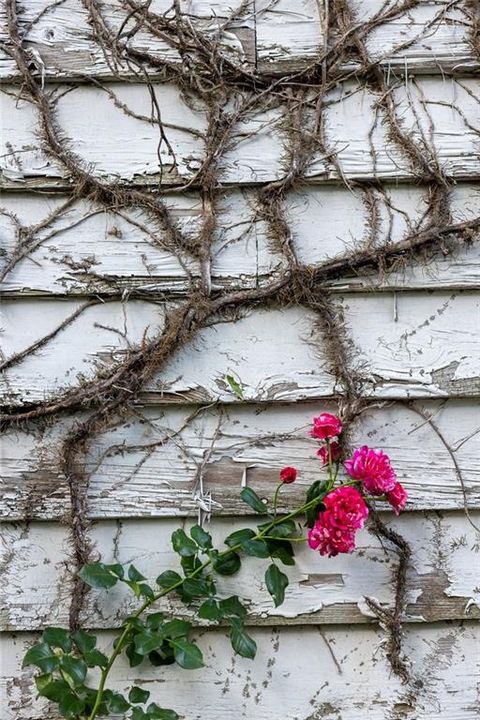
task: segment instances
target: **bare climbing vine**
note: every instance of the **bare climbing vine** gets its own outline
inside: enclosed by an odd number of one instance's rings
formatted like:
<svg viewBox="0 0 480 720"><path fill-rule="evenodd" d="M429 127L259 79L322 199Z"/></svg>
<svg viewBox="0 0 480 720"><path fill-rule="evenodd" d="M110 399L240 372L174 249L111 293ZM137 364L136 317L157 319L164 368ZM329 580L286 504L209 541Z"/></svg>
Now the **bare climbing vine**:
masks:
<svg viewBox="0 0 480 720"><path fill-rule="evenodd" d="M90 538L87 505L89 478L84 458L98 436L135 414L135 402L149 380L161 373L173 356L205 327L222 321L232 321L253 307L302 305L316 312L325 354L336 382L335 399L347 429L370 405L363 395L365 379L353 356L353 348L343 318L328 290L329 281L375 272L384 275L416 262L425 262L473 242L480 226L480 216L455 223L449 208L453 179L439 161L432 142L417 120L417 133L406 130L396 104L395 89L404 79L387 77L380 58L369 55L368 38L374 30L420 6L419 0L387 0L367 22L357 19L348 0L328 0L319 4L324 32L316 57L299 68L279 74L245 63L225 47L224 38L231 25L253 11L250 1L246 0L217 24L215 32L202 31L177 0L163 15L152 11L150 1L118 0L123 22L114 30L100 0L82 0L94 42L101 50L114 80L130 75L147 86L151 99L152 117L139 115L116 95L113 87L89 80L108 94L121 111L151 122L158 129L158 185L152 189L103 180L74 152L57 116L58 90L44 83L38 58L25 42L21 8L16 0L5 0L8 34L5 50L17 65L19 98L34 107L41 150L59 167L68 183L67 200L40 223L24 228L15 217L17 243L3 270L3 278L42 241L42 235L80 199L92 208L91 212L142 210L152 243L175 256L188 275L188 296L168 303L168 294L131 289L125 301L148 297L167 301L163 326L127 352L125 358L75 387L40 401L7 402L0 420L4 430L86 410L86 419L74 423L62 441L60 465L69 487L71 540L74 563L70 613L70 629L77 630L87 588L78 571L95 557ZM264 223L271 248L282 260L282 268L254 287L243 289L218 288L212 280L212 247L216 236L225 156L234 146L239 125L256 113L274 110L279 115L278 128L285 140L281 178L256 187L255 218ZM376 96L375 127L382 126L416 182L424 187L427 199L425 211L400 240L379 241L378 197L385 193L380 180L359 181L344 176L336 147L330 145L324 114L332 93L350 79ZM300 260L286 210L286 195L304 184L314 159L321 156L329 169L324 175L361 194L369 217L369 241L313 266ZM189 102L200 102L205 108L207 120L202 161L190 178L169 186L166 173L175 173L176 158L155 92L157 80L174 83ZM394 606L390 611L369 600L370 607L388 633L387 655L393 671L407 683L408 670L402 651L402 619L406 606L406 575L411 551L407 542L383 522L371 508L371 529L398 553ZM167 205L169 195L192 189L199 193L202 211L200 227L194 235L184 232ZM480 54L478 2L440 3L437 15L416 34L388 53L401 53L420 39L453 8L462 7L471 26L471 49ZM2 363L2 370L16 365L50 341L97 300L93 297L47 336ZM179 61L170 61L135 46L134 39L144 30L178 53ZM192 258L200 263L200 278L187 271ZM171 167L164 167L162 148L172 157ZM342 453L346 455L350 440L344 435ZM372 161L376 168L376 152L371 141ZM109 297L121 294L113 286Z"/></svg>

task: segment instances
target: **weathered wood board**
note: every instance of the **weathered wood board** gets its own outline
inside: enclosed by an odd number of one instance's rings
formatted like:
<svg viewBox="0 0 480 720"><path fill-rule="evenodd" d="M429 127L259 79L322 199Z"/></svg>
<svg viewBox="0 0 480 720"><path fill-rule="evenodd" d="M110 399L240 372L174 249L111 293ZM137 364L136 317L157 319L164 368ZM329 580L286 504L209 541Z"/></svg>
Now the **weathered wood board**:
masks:
<svg viewBox="0 0 480 720"><path fill-rule="evenodd" d="M252 662L238 657L219 665L218 658L231 658L229 640L222 631L201 633L198 640L204 652L206 664L205 669L187 672L166 668L129 668L122 661L114 668L110 688L120 690L135 684L143 684L152 692L152 699L164 707L173 707L188 720L270 720L273 716L286 720L376 720L412 718L418 720L477 720L479 711L477 685L478 681L480 639L478 623L441 623L405 629L405 649L413 669L412 686L405 686L392 676L385 661L382 632L367 626L334 626L330 628L257 628L253 633L259 648L256 660ZM3 720L59 720L41 701L35 700L30 671L19 672L21 658L34 637L3 635L2 642L1 688L5 698L3 705ZM101 633L98 646L111 647L112 635Z"/></svg>
<svg viewBox="0 0 480 720"><path fill-rule="evenodd" d="M441 70L445 72L466 73L474 71L479 64L469 42L471 32L464 3L448 3L441 0L409 8L376 27L367 35L366 44L370 56L396 73L417 73ZM263 73L285 73L301 69L316 61L325 46L325 13L314 0L270 2L258 1L245 4L245 13L227 23L220 34L223 51L230 55L231 59L247 69L256 66ZM87 11L82 3L71 0L50 6L47 0L28 0L20 19L26 42L40 73L48 77L83 80L87 77L111 79L113 62L112 53L105 53L93 39ZM218 31L240 3L188 0L180 0L181 11L191 14L193 26L208 35ZM164 63L181 63L181 57L176 49L146 28L142 28L126 40L130 49L149 52ZM115 37L128 15L128 6L116 0L99 3L106 22ZM382 0L352 0L350 4L359 23L369 22L382 8ZM17 79L17 68L7 52L0 55L0 80ZM119 59L114 67L120 76L129 77L139 70ZM155 0L150 6L151 12L161 14L170 10L170 2ZM125 33L131 31L134 23L133 18L123 29ZM151 76L160 73L157 66L148 69ZM4 28L4 17L2 13L0 21Z"/></svg>
<svg viewBox="0 0 480 720"><path fill-rule="evenodd" d="M39 227L30 245L3 281L3 294L111 295L134 291L151 294L186 295L191 288L189 274L196 280L200 275L199 261L185 253L176 255L168 249L164 232L148 232L148 218L140 211L109 211L81 200L64 207L69 197L37 194L11 193L3 195L0 225L5 256L0 259L4 267L16 257L19 228ZM340 256L353 247L366 247L373 238L369 225L372 199L378 215L374 243L385 245L398 242L425 228L425 209L429 195L428 187L408 185L385 185L380 189L358 189L351 191L340 186L319 185L302 188L286 195L285 207L298 260L314 267ZM223 192L218 205L218 225L212 247L212 280L217 288L246 288L266 284L285 267L285 260L273 246L264 223L258 216L258 197L254 191L229 190ZM437 256L430 262L409 264L397 272L359 274L329 282L333 287L345 290L399 288L480 288L480 245L477 232L471 238L471 244L460 246L456 252L443 254L446 250L439 239ZM186 238L194 239L202 228L202 203L198 193L169 195L166 200L171 217ZM480 215L480 195L476 184L460 183L450 190L452 223L461 223ZM55 211L60 216L48 220Z"/></svg>
<svg viewBox="0 0 480 720"><path fill-rule="evenodd" d="M368 623L375 617L365 602L365 597L374 598L388 609L393 603L392 580L397 558L395 551L383 546L365 530L359 532L355 554L338 556L334 559L323 558L304 545L297 548L297 566L285 569L290 580L284 604L276 610L265 588L264 574L269 561L247 558L240 573L231 578L218 577L216 582L219 593L225 598L238 592L249 608L249 625L290 624ZM417 512L390 522L411 543L413 558L408 577L408 602L404 622L429 622L450 619L480 619L480 589L478 585L479 535L466 521L463 513L432 513L424 516ZM35 523L27 525L1 525L2 545L0 560L3 570L2 610L0 614L0 630L32 631L50 624L68 626L70 563L71 552L68 527L51 523ZM92 528L91 537L105 562L133 563L153 583L162 570L179 567L178 558L171 548L170 535L178 526L178 520L125 520L97 522ZM110 591L93 592L84 607L82 621L85 627L106 629L117 626L139 605L129 590L118 586ZM230 532L248 525L255 527L253 519L233 522L227 518L215 520L210 528L217 547ZM180 602L170 600L158 607L168 608L183 617L193 616ZM480 514L477 510L470 515L473 522L480 523Z"/></svg>
<svg viewBox="0 0 480 720"><path fill-rule="evenodd" d="M151 185L194 183L203 158L207 123L205 108L197 101L190 101L172 84L155 84L155 93L162 110L162 121L168 129L169 146L159 140L159 127L152 122L151 96L147 85L116 82L102 87L91 85L76 86L63 93L61 85L51 89L56 102L57 119L71 151L101 180ZM390 92L403 133L411 137L435 173L440 169L447 178L478 178L479 123L478 118L478 84L476 80L423 76L402 82L392 82ZM375 92L352 80L338 86L326 97L324 118L327 152L316 152L304 173L306 179L318 181L349 179L414 180L423 174L413 167L407 153L393 142L379 107L383 91ZM40 151L33 105L18 98L18 88L5 85L0 96L3 121L1 185L4 189L69 187L62 168ZM249 185L269 182L283 177L286 136L284 126L285 106L268 110L253 110L233 128L231 143L221 159L219 180L222 184Z"/></svg>
<svg viewBox="0 0 480 720"><path fill-rule="evenodd" d="M293 464L299 468L299 478L286 495L288 507L303 498L306 487L321 475L315 442L308 437L308 426L313 416L323 409L335 411L335 405L310 403L263 405L247 405L238 403L217 410L175 406L138 408L141 415L95 439L86 461L90 478L87 492L89 517L96 518L178 516L197 514L199 504L218 514L238 516L249 512L249 508L238 498L243 482L254 488L262 497L269 497L282 467ZM469 508L480 508L480 476L479 472L480 436L478 403L475 399L417 402L414 407L433 419L434 428L411 408L396 404L371 409L361 417L352 439L353 443L366 442L389 453L399 478L410 493L409 509L462 509L466 501L454 462L459 466ZM0 498L0 514L6 520L32 519L58 520L68 516L70 504L68 487L59 465L62 439L71 423L60 421L43 431L39 429L30 433L13 431L2 439L3 461Z"/></svg>
<svg viewBox="0 0 480 720"><path fill-rule="evenodd" d="M394 398L478 396L480 386L478 363L480 355L480 296L476 293L460 292L420 294L413 292L399 293L340 295L335 302L342 311L356 351L356 363L363 378L363 392L368 397ZM143 400L147 402L231 402L234 397L223 379L232 371L243 385L245 401L297 401L331 396L337 386L325 358L316 313L300 307L282 309L253 310L234 322L214 321L181 349L162 371L159 377L146 384ZM95 370L109 366L125 357L129 348L160 332L164 324L165 306L159 302L134 300L125 303L115 300L89 306L70 323L36 351L5 370L2 385L4 399L13 404L24 401L37 402L52 396L55 391L75 387L94 375ZM2 309L3 324L2 353L7 360L47 336L82 307L83 300L67 300L23 298L4 301Z"/></svg>

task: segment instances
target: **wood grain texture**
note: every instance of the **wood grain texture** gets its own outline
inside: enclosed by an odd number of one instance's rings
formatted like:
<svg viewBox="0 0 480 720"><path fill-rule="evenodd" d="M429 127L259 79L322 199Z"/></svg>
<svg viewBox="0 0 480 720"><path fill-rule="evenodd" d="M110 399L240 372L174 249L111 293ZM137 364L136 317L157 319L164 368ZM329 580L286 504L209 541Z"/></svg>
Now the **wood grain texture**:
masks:
<svg viewBox="0 0 480 720"><path fill-rule="evenodd" d="M0 261L4 267L13 259L18 248L19 229L44 224L35 234L31 247L6 276L3 285L3 295L120 295L130 291L173 296L189 294L191 286L188 273L197 281L200 276L199 262L188 255L175 255L165 247L167 240L161 230L148 231L148 218L140 211L110 211L79 200L49 222L50 215L63 206L68 197L20 193L10 193L3 196L0 224L4 254ZM292 232L293 244L299 261L315 267L352 249L366 247L371 240L369 201L373 201L378 212L378 225L374 242L385 247L425 228L425 211L429 188L412 185L387 185L380 189L358 189L351 191L340 186L307 186L285 195L285 212ZM224 190L218 203L217 224L212 250L212 282L217 289L248 288L264 285L284 269L285 260L273 246L264 223L258 216L258 198L255 190ZM344 291L398 289L480 288L480 237L478 232L471 236L471 243L449 254L439 239L437 256L429 262L408 264L402 269L388 273L369 272L329 282L332 287ZM194 238L199 234L202 217L202 204L198 193L172 194L166 199L171 217L187 238ZM450 190L452 222L462 223L480 215L480 195L476 184L460 183Z"/></svg>
<svg viewBox="0 0 480 720"><path fill-rule="evenodd" d="M299 70L314 62L323 49L325 40L325 18L315 0L270 2L263 0L248 4L240 18L229 23L221 33L219 27L239 4L217 1L180 0L181 11L191 14L193 26L209 36L219 32L222 49L227 55L246 68L257 67L261 73L278 74ZM474 72L479 63L469 44L470 30L463 1L453 4L438 0L411 8L372 30L366 40L368 51L385 69L395 73L454 72ZM48 77L80 80L90 77L107 79L112 77L111 60L93 40L87 13L82 4L69 0L53 7L32 24L35 19L49 4L46 0L30 0L25 5L20 19L25 32L27 47L32 50L40 71ZM144 28L130 37L128 44L131 49L150 52L164 62L181 63L179 52ZM128 13L118 0L110 0L101 4L106 22L113 32L117 33ZM379 0L349 0L360 24L368 22L381 10L383 3ZM0 56L0 79L4 81L17 78L16 66L4 51ZM169 10L170 4L162 0L155 0L150 6L151 11L160 14ZM117 69L122 77L132 76L134 72L126 63L120 63ZM126 29L131 30L134 22L129 22ZM156 69L152 68L148 71L154 76Z"/></svg>
<svg viewBox="0 0 480 720"><path fill-rule="evenodd" d="M211 508L215 515L246 515L250 509L238 498L243 482L252 487L263 497L270 497L280 469L292 464L299 468L299 478L286 495L286 508L302 501L306 487L322 474L316 455L317 444L308 437L308 427L312 417L324 409L335 411L336 406L321 402L270 406L238 404L200 412L200 408L162 407L137 408L141 415L104 434L93 442L86 461L89 478L87 507L90 518L195 516L200 506ZM480 451L480 430L476 399L419 402L414 406L432 417L436 430L410 408L397 404L371 409L359 419L352 442L383 448L391 457L399 478L410 494L409 510L463 508L465 502L460 481L454 466L454 458L461 472L469 507L480 509L480 478L478 462ZM64 420L45 429L27 432L12 432L3 437L0 503L0 515L6 520L36 519L61 520L69 513L69 490L59 465L62 438L69 427Z"/></svg>
<svg viewBox="0 0 480 720"><path fill-rule="evenodd" d="M56 90L58 121L70 149L102 180L142 185L181 185L193 179L202 161L207 124L205 108L197 101L190 101L173 85L156 83L155 90L157 99L162 108L162 121L168 129L169 149L164 142L157 156L159 140L158 126L151 122L151 97L147 85L111 83L105 87L81 86L62 94L60 85ZM391 84L391 94L403 133L410 134L422 153L448 177L454 179L477 178L479 174L478 84L476 80L426 76ZM332 160L318 152L306 169L305 179L317 182L345 179L415 180L421 177L408 158L391 140L387 125L378 107L381 95L352 80L338 86L326 97L324 115L327 150ZM284 172L285 149L284 108L280 107L252 114L235 125L229 149L221 157L219 180L222 184L246 185L264 183L281 178ZM68 187L68 180L59 168L39 150L33 107L17 97L16 88L6 86L0 96L4 121L2 142L1 187L7 189ZM119 102L145 119L139 119L126 114Z"/></svg>
<svg viewBox="0 0 480 720"><path fill-rule="evenodd" d="M357 535L357 550L351 555L323 558L305 546L297 544L297 566L285 569L290 581L284 604L276 610L265 587L264 574L269 561L246 558L240 573L231 578L218 577L216 583L220 596L227 597L238 592L249 608L249 625L359 623L371 622L375 617L365 601L365 597L375 598L385 609L393 604L393 577L397 554L364 529ZM429 514L412 513L389 522L412 545L413 557L408 576L408 605L405 612L405 622L423 623L448 619L480 619L480 590L478 580L479 553L478 536L463 513ZM33 523L28 525L1 524L3 581L0 631L33 631L48 625L68 625L70 566L69 532L65 526L48 523ZM177 520L137 520L101 521L93 526L91 537L104 562L133 563L155 586L155 578L166 569L179 567L178 557L171 548L170 536L179 525ZM110 591L93 591L83 609L82 626L92 628L115 628L139 605L129 590L118 586ZM230 518L216 519L209 528L218 547L231 531L247 526L255 527L254 520L234 521ZM158 606L182 617L194 618L192 611L173 599ZM479 511L472 513L472 521L480 522Z"/></svg>
<svg viewBox="0 0 480 720"><path fill-rule="evenodd" d="M413 686L404 686L390 673L384 657L383 634L375 628L352 626L325 628L320 631L308 628L254 629L259 650L254 662L233 656L228 640L222 631L201 633L198 641L204 652L207 667L201 670L186 672L175 667L130 669L122 662L115 666L110 687L121 691L133 684L142 684L152 692L152 699L164 707L173 707L187 720L274 720L356 720L360 718L409 720L476 720L479 711L477 688L480 636L478 623L461 624L439 624L406 630L405 649L413 669ZM59 720L42 702L34 699L34 690L29 670L19 672L21 658L33 638L4 635L2 639L2 719L14 720ZM99 634L99 647L111 647L112 635Z"/></svg>
<svg viewBox="0 0 480 720"><path fill-rule="evenodd" d="M334 303L344 316L355 350L355 364L364 381L362 385L365 396L383 398L478 396L480 386L478 362L480 355L480 299L477 293L456 292L427 294L406 292L395 296L390 293L339 295ZM222 317L200 332L176 354L158 376L146 384L142 397L144 402L231 402L234 397L224 379L227 373L235 373L244 387L244 399L248 401L297 401L331 396L336 387L326 359L315 312L299 307L284 309L256 309L245 313L234 322L225 323ZM60 390L75 387L94 375L95 371L123 360L129 348L162 331L166 308L162 303L136 300L125 303L115 300L87 307L75 320L36 351L5 370L1 385L4 399L11 404L48 398ZM2 351L5 358L10 358L46 337L83 306L83 300L67 300L24 298L2 302Z"/></svg>

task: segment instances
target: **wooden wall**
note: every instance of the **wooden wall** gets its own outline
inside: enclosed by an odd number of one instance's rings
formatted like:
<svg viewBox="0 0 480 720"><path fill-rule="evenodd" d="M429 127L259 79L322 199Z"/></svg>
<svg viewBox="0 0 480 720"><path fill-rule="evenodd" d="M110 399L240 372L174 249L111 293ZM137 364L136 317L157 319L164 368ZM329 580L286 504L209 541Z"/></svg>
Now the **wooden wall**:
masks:
<svg viewBox="0 0 480 720"><path fill-rule="evenodd" d="M381 93L365 80L365 70L354 53L337 67L340 79L324 98L324 129L330 151L317 147L299 183L284 193L283 208L298 262L312 269L342 267L326 274L321 287L345 323L365 409L355 423L353 440L386 449L411 496L407 514L394 519L385 507L383 518L405 536L412 548L403 636L412 678L405 686L393 675L385 657L385 634L365 602L365 595L391 607L397 553L364 529L356 554L328 560L302 549L284 605L275 611L262 584L262 560L247 564L240 578L225 579L220 587L246 597L259 653L254 663L233 656L224 630L198 629L208 666L202 671L130 669L120 661L112 684L147 683L153 698L192 720L433 720L473 720L479 716L480 518L480 254L479 245L480 107L478 13L476 2L348 0L359 27L373 23L363 42L373 67L379 68L402 130L437 174L426 180L411 157L393 141L381 108ZM306 425L322 409L336 411L344 389L333 371L315 308L261 302L230 317L217 316L185 344L139 390L127 416L98 435L83 460L89 476L84 498L91 540L106 561L133 562L152 578L175 561L168 540L173 529L196 516L200 508L215 515L210 528L217 538L246 521L237 493L245 483L267 496L283 464L296 464L302 478L290 490L294 501L320 472ZM4 267L1 337L3 399L10 416L88 383L98 372L106 372L162 331L171 311L187 300L206 267L197 256L172 252L142 206L113 207L72 192L72 176L39 139L39 111L24 96L6 11L2 18L5 51L0 52L2 127L0 232ZM209 128L208 107L165 78L158 62L142 77L128 62L116 64L101 48L88 14L89 2L25 0L17 6L19 26L37 82L56 102L57 120L66 146L100 183L161 193L171 217L187 238L196 238L206 217L205 197L196 181ZM59 458L63 437L92 411L84 407L35 423L9 423L1 440L1 720L53 720L56 714L35 697L30 671L19 671L23 650L44 624L68 624L73 570L70 517L73 494ZM267 288L288 270L287 259L274 243L257 201L263 188L284 177L287 149L284 106L281 101L241 119L219 161L215 228L209 256L210 283L215 294ZM257 77L284 78L314 64L326 45L340 41L324 31L338 3L312 0L254 0L233 21L228 1L180 0L198 32L219 39L220 51ZM117 590L88 596L80 615L107 647L131 600ZM173 46L149 31L148 21L129 46L174 66L185 60ZM395 265L362 269L343 258L372 249L399 250ZM450 210L443 226L432 226L428 215L433 191L444 181ZM130 1L106 0L99 6L114 34L126 18ZM402 258L402 248L430 233L428 253ZM153 88L169 143L159 143L158 125L151 121ZM243 399L234 397L224 377L233 373L243 386ZM170 3L154 0L150 12L165 13Z"/></svg>

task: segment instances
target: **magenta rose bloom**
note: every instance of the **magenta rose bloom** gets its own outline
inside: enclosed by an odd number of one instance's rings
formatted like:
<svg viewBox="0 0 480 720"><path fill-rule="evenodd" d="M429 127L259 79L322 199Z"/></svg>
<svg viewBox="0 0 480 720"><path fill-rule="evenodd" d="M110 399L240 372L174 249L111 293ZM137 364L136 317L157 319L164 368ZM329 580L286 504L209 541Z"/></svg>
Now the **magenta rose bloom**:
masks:
<svg viewBox="0 0 480 720"><path fill-rule="evenodd" d="M396 483L396 476L389 459L387 455L381 451L372 449L367 446L363 446L353 452L353 456L345 462L345 468L348 474L354 479L362 481L365 490L372 495L382 495L392 491Z"/></svg>
<svg viewBox="0 0 480 720"><path fill-rule="evenodd" d="M297 475L297 470L293 467L288 466L283 468L280 472L280 481L285 484L293 483L296 479Z"/></svg>
<svg viewBox="0 0 480 720"><path fill-rule="evenodd" d="M326 495L323 501L329 515L329 520L331 524L339 528L344 528L354 530L359 529L363 527L368 516L368 508L361 494L356 488L349 486L341 486Z"/></svg>
<svg viewBox="0 0 480 720"><path fill-rule="evenodd" d="M321 512L314 526L310 530L308 534L308 543L311 548L319 551L320 555L325 556L333 557L341 553L351 553L355 548L355 535L353 530L346 527L340 528L335 525L335 521L330 511Z"/></svg>
<svg viewBox="0 0 480 720"><path fill-rule="evenodd" d="M341 452L341 447L339 443L334 441L329 444L330 450L330 454L332 462L336 462L340 458ZM317 454L321 459L324 465L328 465L329 460L328 457L328 449L326 446L322 446L317 452Z"/></svg>
<svg viewBox="0 0 480 720"><path fill-rule="evenodd" d="M310 432L311 436L319 440L323 440L339 436L342 431L342 423L338 417L329 413L323 413L313 419L313 428Z"/></svg>
<svg viewBox="0 0 480 720"><path fill-rule="evenodd" d="M408 498L408 495L405 489L401 484L402 483L397 482L394 486L392 490L386 493L386 496L388 501L392 507L396 515L399 515L400 511L404 509Z"/></svg>

